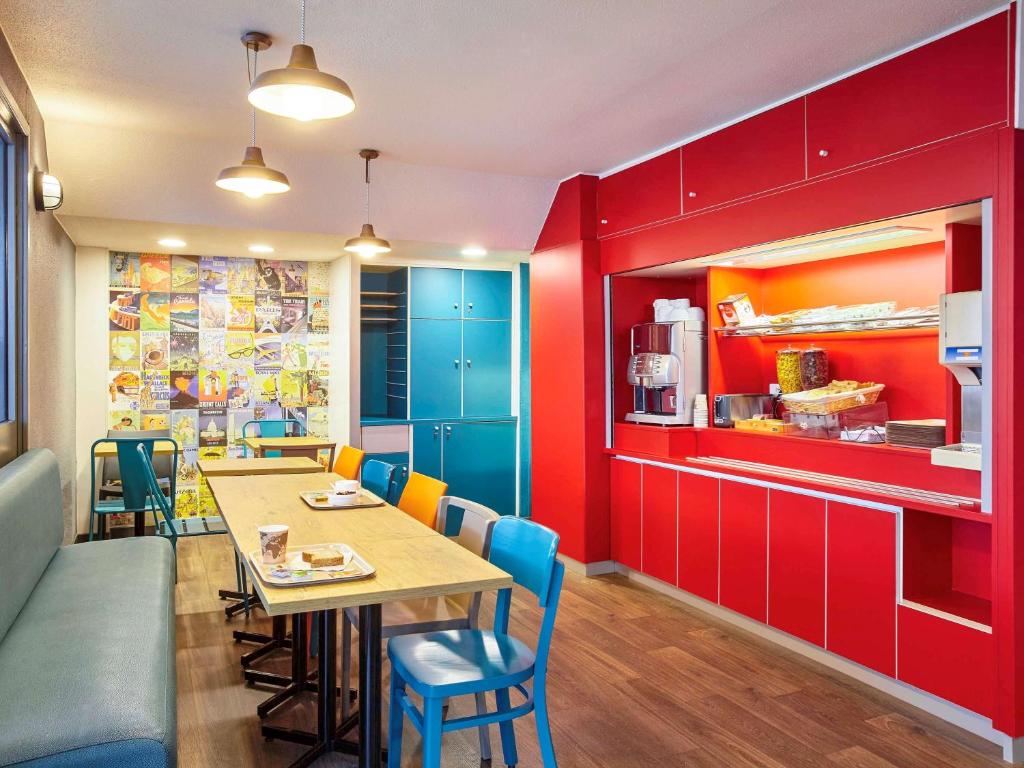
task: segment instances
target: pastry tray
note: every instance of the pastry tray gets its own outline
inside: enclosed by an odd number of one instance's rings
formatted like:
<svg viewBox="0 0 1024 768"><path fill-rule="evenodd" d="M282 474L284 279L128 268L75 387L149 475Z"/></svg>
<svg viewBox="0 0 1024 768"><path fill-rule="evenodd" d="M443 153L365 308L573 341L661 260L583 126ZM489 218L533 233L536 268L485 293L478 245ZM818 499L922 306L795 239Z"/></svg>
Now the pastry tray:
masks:
<svg viewBox="0 0 1024 768"><path fill-rule="evenodd" d="M362 579L372 576L376 569L366 561L346 544L340 543L323 544L287 547L285 564L264 564L259 550L251 551L248 555L250 566L264 584L277 587L309 586L313 584L332 583ZM334 566L312 569L302 559L302 552L311 550L332 550L343 553L347 563L343 566Z"/></svg>
<svg viewBox="0 0 1024 768"><path fill-rule="evenodd" d="M334 505L329 502L320 502L314 501L315 496L332 495L332 491L328 489L323 490L305 491L298 493L304 502L313 509L322 510L340 510L366 508L383 506L385 502L361 489L357 492L354 504Z"/></svg>

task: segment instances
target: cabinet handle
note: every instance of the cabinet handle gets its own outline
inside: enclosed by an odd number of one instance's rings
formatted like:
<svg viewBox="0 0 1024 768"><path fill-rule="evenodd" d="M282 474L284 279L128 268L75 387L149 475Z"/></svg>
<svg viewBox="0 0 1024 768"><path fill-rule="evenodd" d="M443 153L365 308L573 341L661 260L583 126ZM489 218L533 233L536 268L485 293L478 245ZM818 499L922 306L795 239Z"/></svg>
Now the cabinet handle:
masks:
<svg viewBox="0 0 1024 768"><path fill-rule="evenodd" d="M604 218L600 219L600 224L605 225L609 224L608 223L608 220Z"/></svg>
<svg viewBox="0 0 1024 768"><path fill-rule="evenodd" d="M460 364L460 360L459 359L455 359L454 361L454 365L457 369L458 368Z"/></svg>
<svg viewBox="0 0 1024 768"><path fill-rule="evenodd" d="M435 425L433 428L433 434L435 439L437 439L440 435L441 428L440 425Z"/></svg>
<svg viewBox="0 0 1024 768"><path fill-rule="evenodd" d="M695 198L697 195L698 194L694 191L690 191L689 193L688 191L688 197L691 198Z"/></svg>
<svg viewBox="0 0 1024 768"><path fill-rule="evenodd" d="M457 303L453 303L453 309L457 309L456 310L459 308L459 304Z"/></svg>
<svg viewBox="0 0 1024 768"><path fill-rule="evenodd" d="M473 308L473 303L471 302L470 301L467 305L467 309L471 311Z"/></svg>
<svg viewBox="0 0 1024 768"><path fill-rule="evenodd" d="M467 359L466 362L466 367L471 369L472 363L471 359Z"/></svg>
<svg viewBox="0 0 1024 768"><path fill-rule="evenodd" d="M829 150L825 149L820 149L818 153L819 157L824 158L829 156Z"/></svg>
<svg viewBox="0 0 1024 768"><path fill-rule="evenodd" d="M445 437L449 439L452 435L452 428L450 425L446 425L445 428Z"/></svg>

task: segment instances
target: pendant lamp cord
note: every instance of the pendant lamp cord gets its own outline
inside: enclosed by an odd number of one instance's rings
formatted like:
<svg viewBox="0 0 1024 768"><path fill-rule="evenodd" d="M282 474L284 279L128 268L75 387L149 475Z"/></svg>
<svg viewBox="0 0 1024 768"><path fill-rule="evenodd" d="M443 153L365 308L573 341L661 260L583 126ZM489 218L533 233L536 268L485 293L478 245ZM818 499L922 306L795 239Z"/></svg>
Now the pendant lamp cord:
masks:
<svg viewBox="0 0 1024 768"><path fill-rule="evenodd" d="M366 223L370 224L370 178L369 171L370 159L366 157L365 162L365 211Z"/></svg>
<svg viewBox="0 0 1024 768"><path fill-rule="evenodd" d="M258 59L259 50L257 46L246 45L247 72L250 89L257 73ZM254 105L251 109L251 141L250 146L256 146L256 109ZM250 51L252 56L250 61Z"/></svg>
<svg viewBox="0 0 1024 768"><path fill-rule="evenodd" d="M305 31L306 9L306 5L305 0L300 0L300 44L305 44Z"/></svg>

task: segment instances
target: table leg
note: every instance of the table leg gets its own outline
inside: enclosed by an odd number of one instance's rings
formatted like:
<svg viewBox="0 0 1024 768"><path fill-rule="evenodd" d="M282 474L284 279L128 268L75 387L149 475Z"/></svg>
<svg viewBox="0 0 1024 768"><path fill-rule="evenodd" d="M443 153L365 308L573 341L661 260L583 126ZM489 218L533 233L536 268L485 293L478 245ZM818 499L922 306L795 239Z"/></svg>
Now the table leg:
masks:
<svg viewBox="0 0 1024 768"><path fill-rule="evenodd" d="M134 536L139 537L143 536L145 533L145 524L146 512L134 512Z"/></svg>
<svg viewBox="0 0 1024 768"><path fill-rule="evenodd" d="M381 686L382 672L382 621L381 606L377 604L359 607L359 763L360 768L381 768L381 724L382 702Z"/></svg>

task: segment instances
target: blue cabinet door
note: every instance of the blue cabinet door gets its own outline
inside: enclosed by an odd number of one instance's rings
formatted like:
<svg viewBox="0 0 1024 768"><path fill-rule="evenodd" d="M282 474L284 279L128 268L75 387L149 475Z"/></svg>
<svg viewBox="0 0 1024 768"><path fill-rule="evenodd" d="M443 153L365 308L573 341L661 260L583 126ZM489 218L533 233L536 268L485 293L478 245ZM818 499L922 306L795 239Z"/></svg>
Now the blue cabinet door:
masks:
<svg viewBox="0 0 1024 768"><path fill-rule="evenodd" d="M462 384L462 322L457 320L439 320L413 319L411 323L409 355L410 371L410 418L415 419L449 418L461 414Z"/></svg>
<svg viewBox="0 0 1024 768"><path fill-rule="evenodd" d="M496 421L492 422L464 422L443 424L443 478L448 485L448 494L462 497L485 505L504 515L516 514L516 421Z"/></svg>
<svg viewBox="0 0 1024 768"><path fill-rule="evenodd" d="M511 323L507 321L475 321L463 321L463 352L465 359L463 375L463 417L507 416L511 414Z"/></svg>
<svg viewBox="0 0 1024 768"><path fill-rule="evenodd" d="M413 424L413 438L411 462L411 469L416 472L440 479L442 475L442 424L432 422L425 422Z"/></svg>
<svg viewBox="0 0 1024 768"><path fill-rule="evenodd" d="M465 270L463 274L463 317L467 319L512 320L512 272L502 271L474 270Z"/></svg>
<svg viewBox="0 0 1024 768"><path fill-rule="evenodd" d="M411 318L458 319L462 317L462 269L412 267L410 271L409 304Z"/></svg>

